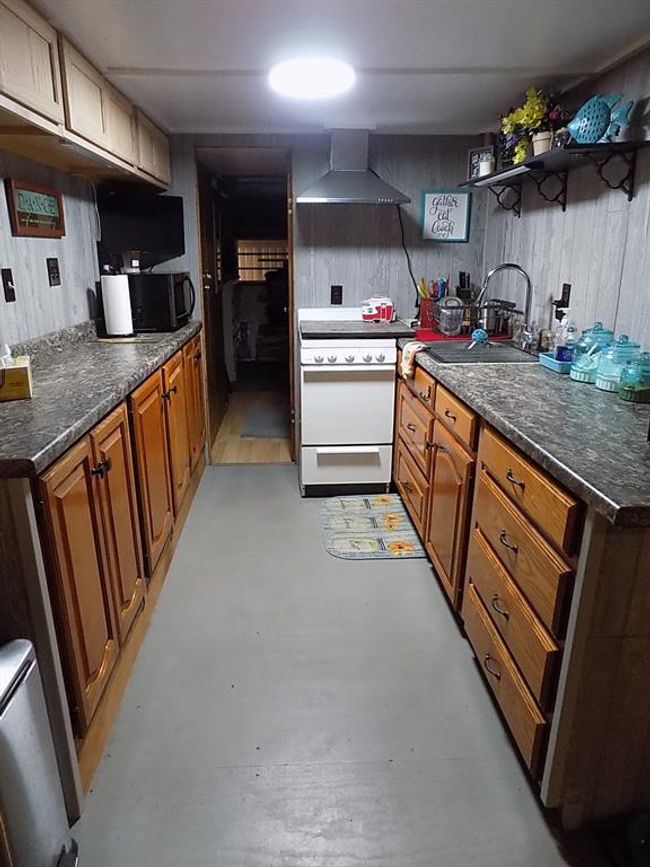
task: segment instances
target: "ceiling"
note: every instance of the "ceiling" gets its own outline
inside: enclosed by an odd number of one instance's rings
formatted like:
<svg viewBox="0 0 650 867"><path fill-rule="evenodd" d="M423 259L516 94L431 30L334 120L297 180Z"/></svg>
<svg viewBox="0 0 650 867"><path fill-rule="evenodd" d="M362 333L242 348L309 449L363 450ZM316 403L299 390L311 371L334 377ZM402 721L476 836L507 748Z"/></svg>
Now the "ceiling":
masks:
<svg viewBox="0 0 650 867"><path fill-rule="evenodd" d="M497 114L507 109L532 84L563 88L580 78L594 74L635 49L650 43L650 0L438 0L108 0L35 0L35 5L126 94L171 132L279 132L318 131L334 127L362 127L386 132L477 133L494 127ZM300 54L324 54L348 60L359 71L355 89L343 96L314 103L295 102L271 93L265 78L272 63Z"/></svg>

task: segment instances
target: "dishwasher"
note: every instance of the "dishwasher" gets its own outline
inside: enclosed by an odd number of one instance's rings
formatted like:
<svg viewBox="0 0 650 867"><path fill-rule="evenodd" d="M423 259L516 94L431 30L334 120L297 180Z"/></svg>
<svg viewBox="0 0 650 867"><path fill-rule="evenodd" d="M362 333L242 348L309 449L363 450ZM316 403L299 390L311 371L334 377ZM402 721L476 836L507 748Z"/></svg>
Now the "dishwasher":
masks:
<svg viewBox="0 0 650 867"><path fill-rule="evenodd" d="M33 646L30 641L19 639L0 647L0 867L74 867L79 863L76 843L71 839L39 671Z"/></svg>

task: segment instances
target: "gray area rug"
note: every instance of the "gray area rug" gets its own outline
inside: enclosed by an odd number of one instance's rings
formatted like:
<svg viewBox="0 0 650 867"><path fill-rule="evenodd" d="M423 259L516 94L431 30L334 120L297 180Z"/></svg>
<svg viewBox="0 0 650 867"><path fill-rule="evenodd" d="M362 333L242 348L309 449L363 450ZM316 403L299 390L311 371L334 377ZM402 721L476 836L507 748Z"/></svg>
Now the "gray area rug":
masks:
<svg viewBox="0 0 650 867"><path fill-rule="evenodd" d="M288 405L280 400L277 404L255 403L248 408L240 433L240 437L269 438L285 438L289 436L290 430Z"/></svg>

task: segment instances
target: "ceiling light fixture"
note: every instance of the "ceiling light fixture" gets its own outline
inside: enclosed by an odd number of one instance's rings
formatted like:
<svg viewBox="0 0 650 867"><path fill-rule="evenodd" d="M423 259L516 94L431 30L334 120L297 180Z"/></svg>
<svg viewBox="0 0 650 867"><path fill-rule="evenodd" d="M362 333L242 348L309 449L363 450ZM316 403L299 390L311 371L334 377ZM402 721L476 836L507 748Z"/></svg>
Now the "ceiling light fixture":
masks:
<svg viewBox="0 0 650 867"><path fill-rule="evenodd" d="M278 63L271 69L268 80L272 89L279 94L296 99L319 99L331 97L341 94L351 89L355 81L355 73L353 68L343 61L321 57L300 57Z"/></svg>

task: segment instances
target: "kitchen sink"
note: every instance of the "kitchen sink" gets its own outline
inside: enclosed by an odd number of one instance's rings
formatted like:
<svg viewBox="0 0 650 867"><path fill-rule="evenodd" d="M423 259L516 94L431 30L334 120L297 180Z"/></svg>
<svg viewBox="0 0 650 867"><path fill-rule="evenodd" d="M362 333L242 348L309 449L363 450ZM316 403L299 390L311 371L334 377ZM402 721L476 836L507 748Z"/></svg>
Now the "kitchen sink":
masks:
<svg viewBox="0 0 650 867"><path fill-rule="evenodd" d="M486 345L477 345L469 350L470 340L465 341L437 341L427 346L426 351L432 358L441 363L448 364L493 363L537 363L537 354L533 355L517 347L511 343L490 343Z"/></svg>

